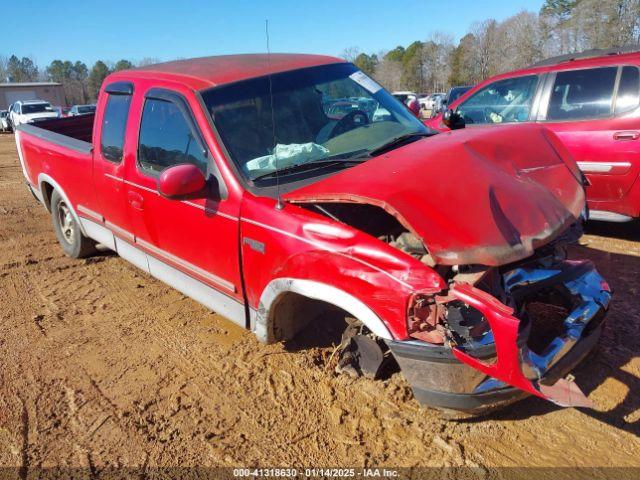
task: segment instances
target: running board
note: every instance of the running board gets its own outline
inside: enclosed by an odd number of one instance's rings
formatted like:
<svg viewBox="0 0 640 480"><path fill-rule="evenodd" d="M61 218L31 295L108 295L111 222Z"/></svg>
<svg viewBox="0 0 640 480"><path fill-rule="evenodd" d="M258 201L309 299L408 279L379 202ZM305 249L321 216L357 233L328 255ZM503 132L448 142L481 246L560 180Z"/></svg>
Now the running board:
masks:
<svg viewBox="0 0 640 480"><path fill-rule="evenodd" d="M612 212L599 210L590 210L588 220L604 221L622 223L632 221L633 217L628 216Z"/></svg>

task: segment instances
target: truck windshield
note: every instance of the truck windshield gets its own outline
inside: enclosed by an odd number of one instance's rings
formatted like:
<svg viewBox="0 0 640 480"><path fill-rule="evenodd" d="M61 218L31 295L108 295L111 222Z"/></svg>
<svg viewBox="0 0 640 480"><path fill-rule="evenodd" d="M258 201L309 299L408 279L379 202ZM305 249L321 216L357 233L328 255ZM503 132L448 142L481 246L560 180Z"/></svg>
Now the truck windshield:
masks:
<svg viewBox="0 0 640 480"><path fill-rule="evenodd" d="M23 114L28 114L46 112L52 112L53 110L50 104L43 103L41 104L23 104L21 110Z"/></svg>
<svg viewBox="0 0 640 480"><path fill-rule="evenodd" d="M96 109L96 106L94 105L87 105L85 106L79 106L78 108L78 112L82 114L95 113Z"/></svg>
<svg viewBox="0 0 640 480"><path fill-rule="evenodd" d="M417 134L416 139L429 131L408 109L375 82L351 64L346 63L307 68L260 77L206 90L202 95L218 131L232 159L245 177L261 186L276 168L284 173L295 171L290 167L313 162L334 167L337 163L323 160L365 157L367 153L397 138ZM321 168L304 170L304 175L310 176L328 173ZM279 181L291 181L286 174Z"/></svg>

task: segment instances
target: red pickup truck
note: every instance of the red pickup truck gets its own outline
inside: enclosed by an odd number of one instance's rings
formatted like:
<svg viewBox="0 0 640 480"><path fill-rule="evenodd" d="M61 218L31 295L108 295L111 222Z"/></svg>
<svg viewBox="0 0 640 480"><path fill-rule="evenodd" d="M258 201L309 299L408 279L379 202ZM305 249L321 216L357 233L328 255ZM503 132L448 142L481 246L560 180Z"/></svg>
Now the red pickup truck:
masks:
<svg viewBox="0 0 640 480"><path fill-rule="evenodd" d="M472 129L435 135L385 90L351 64L332 57L282 54L222 56L172 62L114 73L104 81L95 114L21 126L15 132L18 151L29 189L50 212L61 247L73 258L92 254L97 243L252 332L264 343L290 339L312 322L324 322L322 312L339 310L349 317L340 353L340 364L352 373L376 373L376 359L394 357L422 404L476 414L531 394L568 406L587 402L573 382L562 379L596 343L611 296L608 286L590 262L566 260L565 246L580 237L585 198L579 170L555 135L539 127ZM332 104L348 98L362 107L337 117L326 115Z"/></svg>

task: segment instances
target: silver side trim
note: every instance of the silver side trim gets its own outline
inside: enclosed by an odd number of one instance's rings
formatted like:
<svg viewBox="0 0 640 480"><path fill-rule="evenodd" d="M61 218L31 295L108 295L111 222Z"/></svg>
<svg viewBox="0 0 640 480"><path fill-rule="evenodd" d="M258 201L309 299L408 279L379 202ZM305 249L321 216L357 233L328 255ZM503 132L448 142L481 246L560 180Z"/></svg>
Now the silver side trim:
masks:
<svg viewBox="0 0 640 480"><path fill-rule="evenodd" d="M139 238L136 238L136 243L156 255L172 262L178 265L186 270L222 287L235 294L236 289L234 284L211 273L176 256L155 246L148 242Z"/></svg>
<svg viewBox="0 0 640 480"><path fill-rule="evenodd" d="M259 340L265 343L271 343L275 340L272 325L273 321L271 308L281 295L288 292L296 293L309 298L323 301L336 306L348 312L361 321L376 335L384 339L390 340L393 338L387 328L378 315L360 300L350 294L330 285L310 280L290 278L279 278L271 281L264 290L260 299L260 306L256 316L251 318L254 333Z"/></svg>
<svg viewBox="0 0 640 480"><path fill-rule="evenodd" d="M588 220L604 221L622 223L632 221L633 217L628 216L612 212L599 210L589 210L589 215Z"/></svg>
<svg viewBox="0 0 640 480"><path fill-rule="evenodd" d="M100 214L80 205L79 204L78 210L105 225L109 231L114 233L126 240L127 242L137 244L156 255L172 262L178 265L186 270L207 280L223 288L232 293L237 291L236 286L232 283L178 257L142 239L137 237L132 233L109 221L104 219ZM102 239L106 239L106 234L98 233ZM102 243L102 241L92 237L91 238ZM107 242L107 247L111 244Z"/></svg>
<svg viewBox="0 0 640 480"><path fill-rule="evenodd" d="M103 224L104 220L104 219L102 215L78 203L77 208L78 212L82 213L87 216Z"/></svg>
<svg viewBox="0 0 640 480"><path fill-rule="evenodd" d="M91 220L80 217L80 222L88 237L105 246L114 251L116 250L115 238L112 231L105 227Z"/></svg>
<svg viewBox="0 0 640 480"><path fill-rule="evenodd" d="M104 173L104 176L111 179L116 181L123 182L124 180L123 178L116 176L113 175L108 173Z"/></svg>
<svg viewBox="0 0 640 480"><path fill-rule="evenodd" d="M125 184L136 187L154 194L159 195L159 193L154 189L149 188L145 186L137 184L133 182L127 180L123 180Z"/></svg>
<svg viewBox="0 0 640 480"><path fill-rule="evenodd" d="M408 289L414 289L411 285L396 277L384 270L363 260L340 251L326 246L322 244L305 238L278 228L270 226L254 220L246 218L241 218L242 221L249 223L298 240L313 246L319 249L326 251L348 258L384 275Z"/></svg>
<svg viewBox="0 0 640 480"><path fill-rule="evenodd" d="M203 305L209 309L227 318L241 327L246 328L246 323L245 308L243 304L218 291L151 256L147 256L151 275L164 282Z"/></svg>
<svg viewBox="0 0 640 480"><path fill-rule="evenodd" d="M611 171L616 167L629 168L632 164L629 162L600 162L582 161L577 163L578 167L585 173L607 173Z"/></svg>
<svg viewBox="0 0 640 480"><path fill-rule="evenodd" d="M141 250L127 242L115 236L116 251L121 257L141 269L149 273L150 269L148 261L148 256Z"/></svg>
<svg viewBox="0 0 640 480"><path fill-rule="evenodd" d="M130 232L118 226L107 220L105 220L104 223L109 229L131 243L135 243L135 235Z"/></svg>
<svg viewBox="0 0 640 480"><path fill-rule="evenodd" d="M87 228L88 236L116 251L122 258L193 299L211 310L224 316L236 324L244 328L246 327L245 307L242 303L169 265L133 245L128 242L114 236L111 230L88 219L81 219Z"/></svg>

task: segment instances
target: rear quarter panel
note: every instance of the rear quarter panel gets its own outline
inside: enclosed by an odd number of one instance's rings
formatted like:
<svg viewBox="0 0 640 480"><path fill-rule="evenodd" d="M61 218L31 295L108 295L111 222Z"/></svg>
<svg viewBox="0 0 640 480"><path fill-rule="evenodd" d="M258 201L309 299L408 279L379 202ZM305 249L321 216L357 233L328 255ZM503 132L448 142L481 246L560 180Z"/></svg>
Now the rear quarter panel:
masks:
<svg viewBox="0 0 640 480"><path fill-rule="evenodd" d="M36 136L21 130L17 134L17 139L28 182L42 194L43 182L52 183L54 187L61 189L76 210L78 202L89 208L96 209L93 189L92 172L92 153L73 149Z"/></svg>

